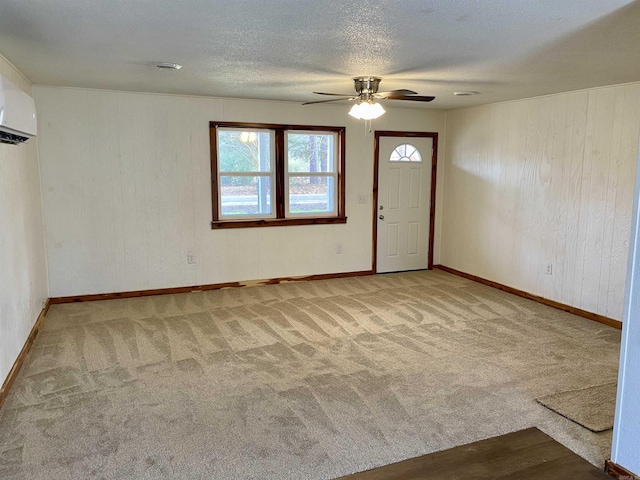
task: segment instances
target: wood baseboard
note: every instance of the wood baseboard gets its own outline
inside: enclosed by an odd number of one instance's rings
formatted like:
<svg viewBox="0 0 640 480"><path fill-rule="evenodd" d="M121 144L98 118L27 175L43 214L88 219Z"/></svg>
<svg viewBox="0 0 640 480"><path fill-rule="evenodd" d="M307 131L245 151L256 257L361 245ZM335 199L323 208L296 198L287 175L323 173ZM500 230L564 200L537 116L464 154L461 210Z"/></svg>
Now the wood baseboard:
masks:
<svg viewBox="0 0 640 480"><path fill-rule="evenodd" d="M271 285L292 282L333 279L338 278L373 275L374 271L369 270L365 271L360 271L313 275L288 277L281 277L269 279L222 283L201 285L180 287L110 293L102 294L94 294L60 297L54 297L50 299L50 304L59 304L79 302L106 300L125 298L130 298L159 295L186 293L214 290L229 288L238 288L262 285Z"/></svg>
<svg viewBox="0 0 640 480"><path fill-rule="evenodd" d="M584 310L536 295L486 279L450 268L443 265L436 265L434 268L484 284L504 291L518 296L532 300L545 305L571 313L618 329L622 329L622 322L608 317Z"/></svg>
<svg viewBox="0 0 640 480"><path fill-rule="evenodd" d="M50 307L50 299L47 299L44 306L35 323L21 351L15 361L7 377L4 382L0 391L0 407L1 407L26 358L30 350L43 321Z"/></svg>
<svg viewBox="0 0 640 480"><path fill-rule="evenodd" d="M607 474L617 479L622 480L640 480L640 477L639 477L623 467L615 463L610 460L606 460L604 469Z"/></svg>

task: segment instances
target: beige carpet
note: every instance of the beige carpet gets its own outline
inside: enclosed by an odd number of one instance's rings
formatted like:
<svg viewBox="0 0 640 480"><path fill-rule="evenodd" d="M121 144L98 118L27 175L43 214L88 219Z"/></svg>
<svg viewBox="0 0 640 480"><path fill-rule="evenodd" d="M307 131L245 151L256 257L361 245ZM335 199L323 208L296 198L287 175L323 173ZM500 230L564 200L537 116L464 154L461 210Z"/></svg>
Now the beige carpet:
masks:
<svg viewBox="0 0 640 480"><path fill-rule="evenodd" d="M593 433L535 403L535 398L569 388L575 389L616 379L620 334L614 329L436 270L205 292L52 306L26 362L0 412L0 478L7 479L328 479L534 426L600 467L609 453L612 432Z"/></svg>
<svg viewBox="0 0 640 480"><path fill-rule="evenodd" d="M614 420L617 384L614 382L580 389L565 391L541 397L536 399L540 404L561 415L594 432L602 432L613 428Z"/></svg>

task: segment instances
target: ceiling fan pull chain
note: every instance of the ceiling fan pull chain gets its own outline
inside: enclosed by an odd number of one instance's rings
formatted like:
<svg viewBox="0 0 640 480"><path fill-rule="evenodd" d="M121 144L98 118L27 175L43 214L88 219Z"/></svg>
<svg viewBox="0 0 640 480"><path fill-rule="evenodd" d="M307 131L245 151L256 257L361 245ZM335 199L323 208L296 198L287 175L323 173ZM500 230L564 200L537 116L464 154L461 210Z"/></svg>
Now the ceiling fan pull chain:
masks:
<svg viewBox="0 0 640 480"><path fill-rule="evenodd" d="M365 119L364 122L364 136L367 137L370 132L371 134L372 128L372 119Z"/></svg>

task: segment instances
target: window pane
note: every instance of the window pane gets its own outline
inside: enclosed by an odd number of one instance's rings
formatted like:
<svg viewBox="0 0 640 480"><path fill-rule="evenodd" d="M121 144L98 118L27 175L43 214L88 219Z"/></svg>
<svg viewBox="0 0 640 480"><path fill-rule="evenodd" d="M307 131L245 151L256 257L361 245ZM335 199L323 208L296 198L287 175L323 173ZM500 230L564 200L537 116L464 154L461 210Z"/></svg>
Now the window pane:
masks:
<svg viewBox="0 0 640 480"><path fill-rule="evenodd" d="M271 134L267 131L245 130L228 130L218 129L218 148L219 170L222 172L269 172L272 170L271 165Z"/></svg>
<svg viewBox="0 0 640 480"><path fill-rule="evenodd" d="M410 144L402 144L395 149L392 153L389 160L391 162L420 162L422 161L420 153L417 148Z"/></svg>
<svg viewBox="0 0 640 480"><path fill-rule="evenodd" d="M331 213L335 212L335 177L324 177L308 176L304 177L293 176L289 178L289 213L295 214L310 213Z"/></svg>
<svg viewBox="0 0 640 480"><path fill-rule="evenodd" d="M271 215L272 211L272 199L271 178L267 176L220 176L221 200L221 214L224 216L239 216L248 215L252 216L263 215Z"/></svg>
<svg viewBox="0 0 640 480"><path fill-rule="evenodd" d="M287 138L287 150L288 172L335 172L335 135L318 133L288 133Z"/></svg>

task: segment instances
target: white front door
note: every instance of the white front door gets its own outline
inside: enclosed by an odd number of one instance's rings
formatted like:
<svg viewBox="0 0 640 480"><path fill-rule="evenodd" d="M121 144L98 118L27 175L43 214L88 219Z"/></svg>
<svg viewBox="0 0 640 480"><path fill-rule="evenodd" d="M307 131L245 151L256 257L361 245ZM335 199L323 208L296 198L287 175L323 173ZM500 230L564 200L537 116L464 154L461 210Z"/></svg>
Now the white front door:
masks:
<svg viewBox="0 0 640 480"><path fill-rule="evenodd" d="M379 141L378 175L377 236L377 273L424 269L428 268L432 155L433 137L408 137L380 136Z"/></svg>

